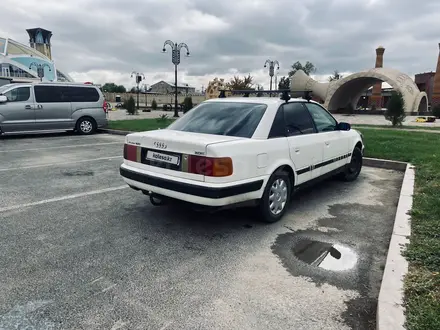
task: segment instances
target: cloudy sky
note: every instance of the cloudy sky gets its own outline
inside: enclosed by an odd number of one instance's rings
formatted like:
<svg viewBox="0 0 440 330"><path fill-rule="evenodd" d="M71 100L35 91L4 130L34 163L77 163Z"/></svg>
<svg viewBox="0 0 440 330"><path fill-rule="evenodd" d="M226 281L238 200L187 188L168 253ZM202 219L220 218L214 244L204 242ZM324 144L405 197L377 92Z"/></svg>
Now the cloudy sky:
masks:
<svg viewBox="0 0 440 330"><path fill-rule="evenodd" d="M28 45L27 28L40 27L53 31L52 46L54 59L59 68L70 73L77 81L92 81L96 83L113 82L131 87L135 81L129 76L133 70L144 73L148 84L161 80L173 80L174 76L170 53L161 54L164 41L170 39L178 43L185 42L189 46L191 57L183 57L179 69L179 81L191 84L198 89L205 85L214 77L228 78L235 74L243 75L252 74L257 82L268 88L268 71L262 67L266 59L278 60L281 65L279 76L285 75L293 62L310 60L318 68L317 79L324 79L335 70L342 72L353 72L374 66L376 46L382 45L386 48L384 65L398 69L412 75L416 73L435 70L440 40L440 0L223 0L219 1L197 0L1 0L0 36L11 38Z"/></svg>

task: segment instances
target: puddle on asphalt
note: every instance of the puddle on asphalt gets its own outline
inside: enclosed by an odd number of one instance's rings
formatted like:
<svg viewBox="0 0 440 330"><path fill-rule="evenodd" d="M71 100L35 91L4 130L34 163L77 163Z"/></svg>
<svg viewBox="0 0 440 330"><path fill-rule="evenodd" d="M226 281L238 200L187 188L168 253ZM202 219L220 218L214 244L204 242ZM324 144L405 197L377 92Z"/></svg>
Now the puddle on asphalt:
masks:
<svg viewBox="0 0 440 330"><path fill-rule="evenodd" d="M315 266L326 270L335 271L344 271L352 269L357 265L357 257L356 253L347 247L342 245L306 239L301 239L296 243L292 249L295 256L300 260L312 266Z"/></svg>

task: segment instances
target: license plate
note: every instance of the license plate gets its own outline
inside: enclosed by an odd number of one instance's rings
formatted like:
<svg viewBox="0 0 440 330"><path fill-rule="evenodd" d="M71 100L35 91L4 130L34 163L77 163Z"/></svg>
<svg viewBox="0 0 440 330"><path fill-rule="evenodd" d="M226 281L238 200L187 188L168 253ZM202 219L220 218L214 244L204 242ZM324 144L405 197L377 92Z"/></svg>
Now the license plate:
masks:
<svg viewBox="0 0 440 330"><path fill-rule="evenodd" d="M180 157L166 154L156 152L152 151L148 151L146 156L147 160L166 163L175 165L179 165L180 163Z"/></svg>

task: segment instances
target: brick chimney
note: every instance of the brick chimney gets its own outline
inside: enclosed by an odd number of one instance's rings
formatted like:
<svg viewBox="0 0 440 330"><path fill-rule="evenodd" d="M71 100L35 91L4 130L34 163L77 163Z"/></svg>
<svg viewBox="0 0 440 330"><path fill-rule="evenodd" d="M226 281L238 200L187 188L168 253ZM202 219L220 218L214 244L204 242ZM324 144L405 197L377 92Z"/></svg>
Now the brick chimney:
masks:
<svg viewBox="0 0 440 330"><path fill-rule="evenodd" d="M439 45L439 55L437 64L436 73L434 77L433 91L431 101L431 109L435 106L440 104L440 42Z"/></svg>
<svg viewBox="0 0 440 330"><path fill-rule="evenodd" d="M378 109L382 108L382 84L381 82L376 84L373 87L372 94L370 98L370 106L375 105ZM383 56L385 51L385 47L379 46L376 50L376 59L375 68L382 68L383 66Z"/></svg>

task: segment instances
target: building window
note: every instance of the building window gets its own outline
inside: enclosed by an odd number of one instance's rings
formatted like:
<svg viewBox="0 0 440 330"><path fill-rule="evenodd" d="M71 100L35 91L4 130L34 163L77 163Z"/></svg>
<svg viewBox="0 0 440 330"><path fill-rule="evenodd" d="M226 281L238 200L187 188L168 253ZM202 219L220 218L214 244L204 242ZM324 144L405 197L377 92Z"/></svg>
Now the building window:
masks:
<svg viewBox="0 0 440 330"><path fill-rule="evenodd" d="M37 78L33 75L32 75L16 66L11 64L3 63L4 64L0 64L1 69L0 71L3 72L9 72L9 77L28 78Z"/></svg>
<svg viewBox="0 0 440 330"><path fill-rule="evenodd" d="M4 53L5 50L6 40L2 38L0 38L0 53Z"/></svg>

